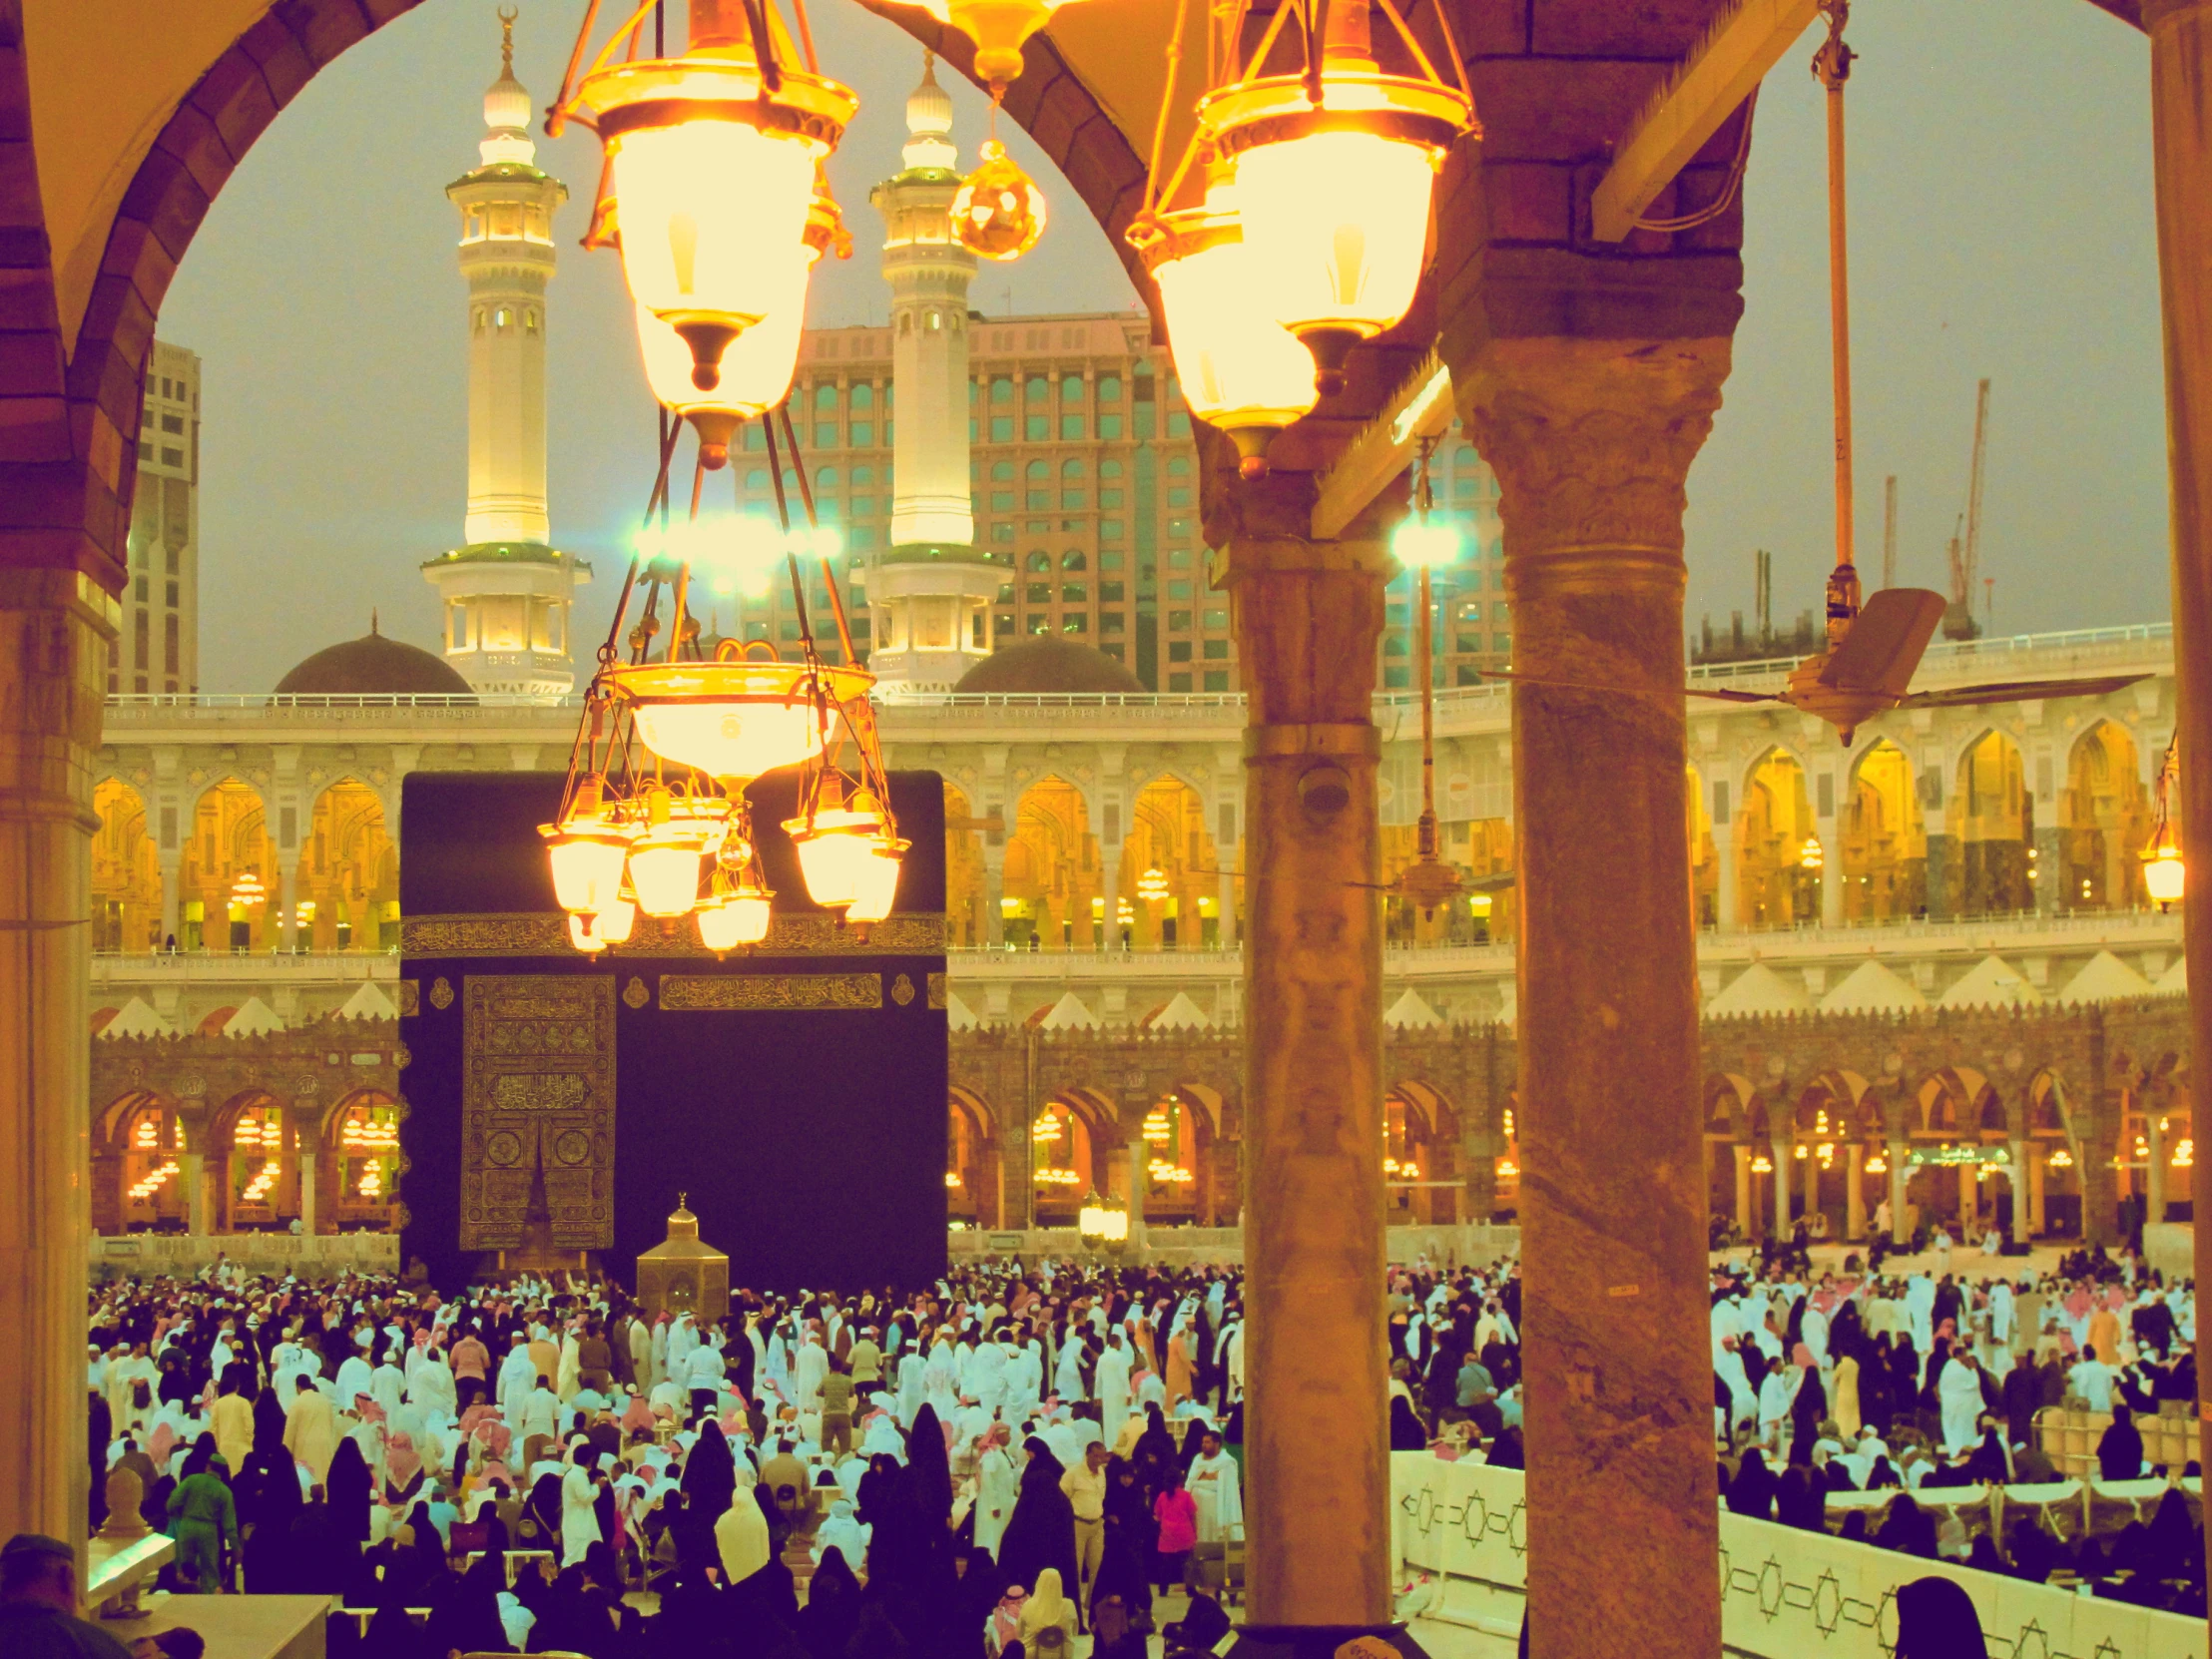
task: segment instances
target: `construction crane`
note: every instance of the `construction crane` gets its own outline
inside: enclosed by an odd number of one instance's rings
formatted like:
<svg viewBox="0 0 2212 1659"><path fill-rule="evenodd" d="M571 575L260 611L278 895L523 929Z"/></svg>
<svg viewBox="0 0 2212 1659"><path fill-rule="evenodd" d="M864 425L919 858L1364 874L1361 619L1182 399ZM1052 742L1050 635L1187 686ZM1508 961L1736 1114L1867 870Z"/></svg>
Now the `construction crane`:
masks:
<svg viewBox="0 0 2212 1659"><path fill-rule="evenodd" d="M1967 505L1960 531L1955 531L1948 545L1949 594L1941 626L1943 638L1961 642L1978 638L1983 630L1974 616L1972 591L1977 573L1986 430L1990 383L1985 377L1978 384Z"/></svg>
<svg viewBox="0 0 2212 1659"><path fill-rule="evenodd" d="M1885 526L1882 589L1896 587L1897 539L1897 479L1895 475L1886 477L1885 500Z"/></svg>

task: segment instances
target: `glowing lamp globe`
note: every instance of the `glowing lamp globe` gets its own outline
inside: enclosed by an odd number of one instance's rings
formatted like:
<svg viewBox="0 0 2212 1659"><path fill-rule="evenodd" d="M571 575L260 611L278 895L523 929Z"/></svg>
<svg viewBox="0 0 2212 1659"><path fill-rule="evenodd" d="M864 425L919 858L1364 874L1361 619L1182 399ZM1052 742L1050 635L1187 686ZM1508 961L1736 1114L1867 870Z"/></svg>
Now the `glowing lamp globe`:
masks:
<svg viewBox="0 0 2212 1659"><path fill-rule="evenodd" d="M949 209L955 240L979 257L1002 263L1016 260L1036 245L1047 223L1047 206L1042 192L995 140L986 140L979 148L979 165L963 182Z"/></svg>
<svg viewBox="0 0 2212 1659"><path fill-rule="evenodd" d="M1023 67L1022 47L1068 0L917 0L931 16L960 30L975 44L974 74L996 93L1019 77Z"/></svg>
<svg viewBox="0 0 2212 1659"><path fill-rule="evenodd" d="M1241 232L1234 183L1223 177L1209 187L1205 207L1160 216L1157 235L1147 235L1141 252L1159 289L1178 377L1193 412L1227 434L1236 446L1245 477L1266 471L1265 453L1275 436L1310 410L1318 399L1311 358L1298 339L1253 302L1253 293L1262 286Z"/></svg>
<svg viewBox="0 0 2212 1659"><path fill-rule="evenodd" d="M633 933L637 907L633 897L623 896L601 910L594 919L594 928L598 937L608 944L615 945L626 943Z"/></svg>
<svg viewBox="0 0 2212 1659"><path fill-rule="evenodd" d="M575 948L588 954L596 954L605 949L608 941L598 934L593 924L595 918L589 915L571 913L568 918L568 930L571 943Z"/></svg>
<svg viewBox="0 0 2212 1659"><path fill-rule="evenodd" d="M1441 569L1458 559L1462 545L1458 530L1447 522L1409 517L1398 526L1391 537L1391 552L1398 562L1409 569Z"/></svg>
<svg viewBox="0 0 2212 1659"><path fill-rule="evenodd" d="M538 828L547 844L557 902L570 913L595 913L617 899L624 865L635 830L593 816Z"/></svg>
<svg viewBox="0 0 2212 1659"><path fill-rule="evenodd" d="M790 298L791 256L802 247L815 192L816 164L834 149L858 105L854 93L832 81L787 66L778 92L767 94L750 44L739 42L698 48L680 60L653 59L614 65L585 79L578 97L594 106L607 157L626 276L635 300L677 331L692 353L691 383L701 392L719 389L728 345Z"/></svg>
<svg viewBox="0 0 2212 1659"><path fill-rule="evenodd" d="M855 796L851 807L818 810L811 819L801 818L784 822L797 851L809 894L818 905L833 909L850 905L857 899L875 858L883 818L871 799L864 795Z"/></svg>
<svg viewBox="0 0 2212 1659"><path fill-rule="evenodd" d="M629 855L629 875L637 894L637 906L650 916L667 918L685 915L695 907L704 848L698 831L688 825L666 824L649 830L636 841Z"/></svg>
<svg viewBox="0 0 2212 1659"><path fill-rule="evenodd" d="M1323 107L1309 105L1302 76L1268 76L1210 94L1200 104L1201 124L1223 157L1234 162L1242 233L1254 281L1251 296L1309 347L1323 394L1342 389L1344 360L1352 345L1395 325L1412 303L1424 260L1433 180L1451 144L1471 126L1471 104L1460 92L1431 81L1383 74L1367 59L1332 56L1325 72Z"/></svg>
<svg viewBox="0 0 2212 1659"><path fill-rule="evenodd" d="M878 839L872 847L870 856L862 866L855 887L854 896L846 912L846 919L853 922L879 921L888 916L893 908L903 855L911 843L903 839Z"/></svg>
<svg viewBox="0 0 2212 1659"><path fill-rule="evenodd" d="M2185 865L2179 850L2167 839L2143 854L2143 872L2146 889L2153 900L2163 906L2181 900L2185 889Z"/></svg>
<svg viewBox="0 0 2212 1659"><path fill-rule="evenodd" d="M833 746L838 732L838 706L864 694L873 681L864 670L842 667L810 668L804 664L730 656L711 662L688 661L619 667L610 672L619 694L632 704L639 736L649 750L664 761L690 767L732 785L813 758L827 741ZM830 705L826 722L818 713L814 698L818 671Z"/></svg>

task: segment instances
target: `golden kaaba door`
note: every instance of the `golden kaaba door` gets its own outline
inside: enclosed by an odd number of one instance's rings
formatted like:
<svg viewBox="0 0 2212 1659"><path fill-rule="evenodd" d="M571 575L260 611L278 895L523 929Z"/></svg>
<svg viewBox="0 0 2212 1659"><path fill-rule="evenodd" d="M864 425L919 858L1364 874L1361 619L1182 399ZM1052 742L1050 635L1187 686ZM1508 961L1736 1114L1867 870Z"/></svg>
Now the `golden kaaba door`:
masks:
<svg viewBox="0 0 2212 1659"><path fill-rule="evenodd" d="M542 1181L553 1246L564 1249L605 1249L613 1243L613 1190L616 1087L615 984L612 975L469 975L465 977L461 1245L464 1250L514 1249L522 1246L533 1184Z"/></svg>

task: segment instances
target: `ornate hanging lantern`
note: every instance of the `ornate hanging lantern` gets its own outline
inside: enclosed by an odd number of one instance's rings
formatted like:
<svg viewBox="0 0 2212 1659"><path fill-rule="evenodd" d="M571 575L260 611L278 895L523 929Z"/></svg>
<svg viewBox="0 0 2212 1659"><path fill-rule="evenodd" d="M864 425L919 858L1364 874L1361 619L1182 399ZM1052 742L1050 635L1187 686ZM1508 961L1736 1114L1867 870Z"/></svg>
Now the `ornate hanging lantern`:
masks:
<svg viewBox="0 0 2212 1659"><path fill-rule="evenodd" d="M1203 206L1143 218L1129 233L1159 289L1177 375L1193 413L1227 433L1239 452L1243 475L1255 477L1266 470L1265 454L1275 436L1310 410L1318 399L1310 356L1294 335L1253 304L1252 295L1261 285L1242 235L1234 182L1227 169L1216 168Z"/></svg>
<svg viewBox="0 0 2212 1659"><path fill-rule="evenodd" d="M777 399L763 389L788 382L801 324L820 162L834 149L857 108L856 94L820 74L801 0L795 2L806 68L771 0L689 0L689 45L681 57L636 58L653 5L643 5L611 36L580 80L596 6L592 7L545 129L555 137L571 119L592 128L605 146L606 162L587 246L619 244L651 374L664 401L700 423L701 437L724 456L734 414L761 413ZM694 393L720 393L732 345L774 317L780 325L737 364L747 381L723 399L702 400L681 391L663 329L682 340Z"/></svg>
<svg viewBox="0 0 2212 1659"><path fill-rule="evenodd" d="M2182 854L2175 840L2170 816L2170 786L2176 772L2176 738L2169 741L2155 789L2155 818L2151 834L2141 854L2146 892L2162 911L2184 897L2186 869Z"/></svg>
<svg viewBox="0 0 2212 1659"><path fill-rule="evenodd" d="M1434 176L1454 142L1476 129L1470 86L1447 22L1441 31L1457 84L1446 84L1395 7L1382 7L1412 73L1387 72L1374 56L1369 0L1304 0L1281 8L1241 71L1234 51L1220 55L1235 73L1200 100L1194 149L1234 168L1251 299L1308 345L1323 394L1341 389L1344 360L1352 345L1395 325L1409 307L1422 270ZM1303 36L1303 68L1296 73L1265 72L1288 20L1296 16Z"/></svg>

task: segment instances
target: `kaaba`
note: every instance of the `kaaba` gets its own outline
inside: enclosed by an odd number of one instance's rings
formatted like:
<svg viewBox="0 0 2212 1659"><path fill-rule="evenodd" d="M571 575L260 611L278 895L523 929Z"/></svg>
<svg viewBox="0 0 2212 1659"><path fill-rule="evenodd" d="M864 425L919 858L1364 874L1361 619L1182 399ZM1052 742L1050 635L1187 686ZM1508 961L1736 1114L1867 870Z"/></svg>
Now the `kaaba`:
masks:
<svg viewBox="0 0 2212 1659"><path fill-rule="evenodd" d="M890 773L890 806L908 841L892 914L863 928L812 904L782 821L796 815L797 773L757 779L748 793L776 915L768 939L719 958L700 943L693 920L638 917L630 941L593 957L571 947L537 827L559 816L560 774L412 773L401 801L402 1018L402 1251L448 1291L495 1267L546 1254L573 1267L587 1254L626 1283L639 1255L661 1242L681 1191L707 1237L729 1253L734 1285L782 1291L929 1284L947 1268L943 789L936 773Z"/></svg>

